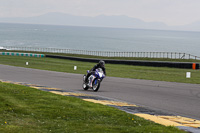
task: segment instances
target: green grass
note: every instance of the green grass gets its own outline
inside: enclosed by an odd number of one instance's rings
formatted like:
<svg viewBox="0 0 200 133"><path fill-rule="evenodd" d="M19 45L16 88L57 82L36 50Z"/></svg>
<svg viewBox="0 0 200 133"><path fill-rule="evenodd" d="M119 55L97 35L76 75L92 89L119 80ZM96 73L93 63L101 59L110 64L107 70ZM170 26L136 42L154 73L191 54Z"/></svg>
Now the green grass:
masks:
<svg viewBox="0 0 200 133"><path fill-rule="evenodd" d="M130 114L124 112L119 110L112 107L92 103L84 101L78 98L63 96L58 95L28 87L24 86L5 83L0 82L0 120L0 133L45 133L49 132L58 133L85 133L83 132L92 133L132 133L179 133L184 132L174 127L166 127Z"/></svg>
<svg viewBox="0 0 200 133"><path fill-rule="evenodd" d="M152 80L163 81L176 82L187 83L200 84L200 70L184 69L173 68L161 67L154 67L140 66L126 65L106 64L107 77L108 76L115 77L130 78L139 79ZM90 70L96 63L92 63L62 59L44 58L27 57L7 56L0 56L0 64L5 64L14 66L18 66L31 68L47 70L71 73L76 73L85 74L86 70ZM191 72L191 78L186 78L186 72ZM74 66L77 66L77 70L75 72L74 70ZM30 62L28 66L26 66L26 62Z"/></svg>

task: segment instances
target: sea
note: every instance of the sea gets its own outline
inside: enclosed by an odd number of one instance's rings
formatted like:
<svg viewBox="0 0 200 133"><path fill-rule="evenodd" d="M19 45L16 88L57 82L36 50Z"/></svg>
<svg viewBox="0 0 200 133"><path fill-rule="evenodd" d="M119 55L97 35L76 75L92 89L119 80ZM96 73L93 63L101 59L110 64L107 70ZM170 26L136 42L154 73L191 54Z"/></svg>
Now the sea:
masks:
<svg viewBox="0 0 200 133"><path fill-rule="evenodd" d="M0 23L0 46L32 47L49 48L71 49L82 50L101 51L124 52L174 52L185 53L200 57L200 32L186 31L178 31L156 30L133 29L123 28L112 28L92 27L70 26L48 25L24 24Z"/></svg>

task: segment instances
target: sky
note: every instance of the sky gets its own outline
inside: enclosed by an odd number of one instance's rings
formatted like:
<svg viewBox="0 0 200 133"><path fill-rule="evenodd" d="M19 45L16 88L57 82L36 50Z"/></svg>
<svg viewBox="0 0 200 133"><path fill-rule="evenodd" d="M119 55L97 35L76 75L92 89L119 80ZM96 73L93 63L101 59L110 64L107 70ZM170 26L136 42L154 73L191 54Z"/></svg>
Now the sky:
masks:
<svg viewBox="0 0 200 133"><path fill-rule="evenodd" d="M114 15L125 15L129 17L136 18L140 19L147 22L162 22L170 26L186 25L191 23L200 21L200 0L0 0L0 17L29 17L42 15L46 13L53 12L59 12L79 16L92 16L105 15L109 16Z"/></svg>

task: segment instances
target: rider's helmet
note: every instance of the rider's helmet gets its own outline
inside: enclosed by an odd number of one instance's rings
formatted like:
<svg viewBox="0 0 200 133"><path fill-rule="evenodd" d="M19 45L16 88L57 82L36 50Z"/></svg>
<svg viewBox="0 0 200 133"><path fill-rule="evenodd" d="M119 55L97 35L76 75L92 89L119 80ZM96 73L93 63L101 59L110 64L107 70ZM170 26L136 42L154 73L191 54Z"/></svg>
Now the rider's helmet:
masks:
<svg viewBox="0 0 200 133"><path fill-rule="evenodd" d="M105 66L105 62L102 60L100 61L99 62L100 66L103 67Z"/></svg>

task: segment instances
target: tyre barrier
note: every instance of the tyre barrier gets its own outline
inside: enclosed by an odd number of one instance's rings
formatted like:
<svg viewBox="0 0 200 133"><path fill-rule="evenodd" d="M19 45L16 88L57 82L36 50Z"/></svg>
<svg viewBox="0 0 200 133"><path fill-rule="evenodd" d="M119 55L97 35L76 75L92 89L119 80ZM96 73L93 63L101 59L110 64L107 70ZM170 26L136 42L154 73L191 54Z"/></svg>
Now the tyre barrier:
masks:
<svg viewBox="0 0 200 133"><path fill-rule="evenodd" d="M9 52L0 52L0 55L5 55L16 56L20 56L33 57L40 57L41 58L46 56L43 54L39 54L27 53L23 53Z"/></svg>
<svg viewBox="0 0 200 133"><path fill-rule="evenodd" d="M178 68L189 69L199 69L199 63L182 62L170 62L154 61L148 61L126 60L116 60L104 59L105 62L109 64L123 64L128 65L145 66L162 67ZM94 59L84 58L74 57L62 56L50 55L46 55L46 57L53 58L66 59L80 61L89 62L93 62L97 63L100 59Z"/></svg>

